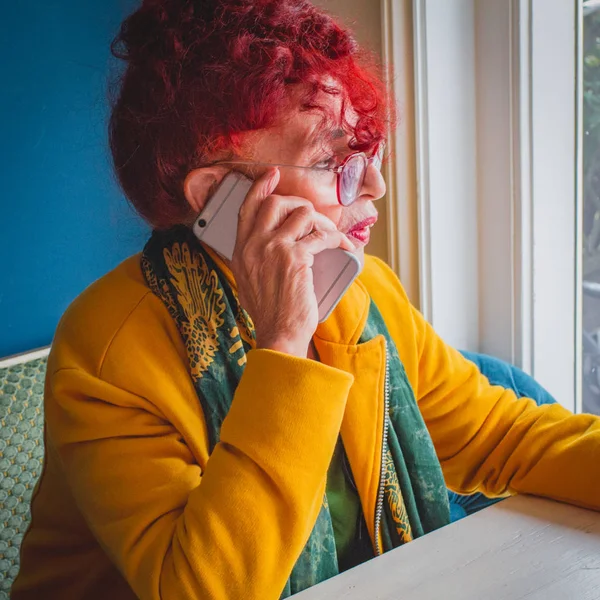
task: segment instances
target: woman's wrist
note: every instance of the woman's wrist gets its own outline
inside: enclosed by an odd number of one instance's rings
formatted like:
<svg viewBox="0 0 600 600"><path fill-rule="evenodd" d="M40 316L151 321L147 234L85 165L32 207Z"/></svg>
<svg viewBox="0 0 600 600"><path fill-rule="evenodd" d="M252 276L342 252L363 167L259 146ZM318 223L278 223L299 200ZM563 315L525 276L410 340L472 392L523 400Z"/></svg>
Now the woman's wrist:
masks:
<svg viewBox="0 0 600 600"><path fill-rule="evenodd" d="M303 358L307 358L308 354L308 349L309 343L283 339L279 339L275 340L257 340L257 349L267 349Z"/></svg>

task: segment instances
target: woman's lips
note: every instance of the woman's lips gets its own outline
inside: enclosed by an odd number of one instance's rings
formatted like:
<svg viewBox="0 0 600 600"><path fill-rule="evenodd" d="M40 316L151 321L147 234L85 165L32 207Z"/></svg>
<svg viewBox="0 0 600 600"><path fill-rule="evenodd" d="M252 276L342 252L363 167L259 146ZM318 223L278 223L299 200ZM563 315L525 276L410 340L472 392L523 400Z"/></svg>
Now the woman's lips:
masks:
<svg viewBox="0 0 600 600"><path fill-rule="evenodd" d="M370 228L374 225L377 220L377 217L371 217L356 224L348 231L346 235L354 240L358 241L361 245L365 245L369 243L370 237Z"/></svg>
<svg viewBox="0 0 600 600"><path fill-rule="evenodd" d="M348 233L347 236L352 239L357 241L364 245L368 244L370 237L370 228L366 227L362 229L355 229Z"/></svg>

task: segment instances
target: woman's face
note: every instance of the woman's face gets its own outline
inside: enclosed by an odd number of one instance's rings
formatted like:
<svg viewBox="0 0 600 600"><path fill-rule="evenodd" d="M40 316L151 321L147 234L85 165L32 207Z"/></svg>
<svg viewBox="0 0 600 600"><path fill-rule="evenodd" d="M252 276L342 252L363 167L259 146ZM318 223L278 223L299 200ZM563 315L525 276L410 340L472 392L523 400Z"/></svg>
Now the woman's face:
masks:
<svg viewBox="0 0 600 600"><path fill-rule="evenodd" d="M353 151L348 146L351 137L339 128L322 128L323 113L292 110L289 115L277 126L249 134L243 145L245 150L240 158L253 162L318 167L336 167ZM337 174L328 171L280 167L280 181L274 193L281 195L297 196L309 200L318 211L334 222L338 229L348 235L357 248L357 254L362 254L369 239L369 230L377 219L377 211L373 202L385 195L386 187L382 176L377 168L370 164L358 197L351 206L345 207L338 203L336 187ZM338 108L339 102L335 97L329 96L325 99L332 104L328 108ZM267 167L252 167L252 176L259 176ZM367 220L366 226L359 226Z"/></svg>

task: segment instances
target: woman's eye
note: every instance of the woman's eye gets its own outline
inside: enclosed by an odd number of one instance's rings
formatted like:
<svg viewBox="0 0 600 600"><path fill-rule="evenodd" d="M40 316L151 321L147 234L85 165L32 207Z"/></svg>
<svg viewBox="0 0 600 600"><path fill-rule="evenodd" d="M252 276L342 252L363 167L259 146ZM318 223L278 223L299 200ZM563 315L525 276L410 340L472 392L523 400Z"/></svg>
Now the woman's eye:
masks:
<svg viewBox="0 0 600 600"><path fill-rule="evenodd" d="M331 156L331 157L326 158L321 160L313 165L313 167L318 169L322 169L324 170L333 168L337 166L337 162L336 157Z"/></svg>

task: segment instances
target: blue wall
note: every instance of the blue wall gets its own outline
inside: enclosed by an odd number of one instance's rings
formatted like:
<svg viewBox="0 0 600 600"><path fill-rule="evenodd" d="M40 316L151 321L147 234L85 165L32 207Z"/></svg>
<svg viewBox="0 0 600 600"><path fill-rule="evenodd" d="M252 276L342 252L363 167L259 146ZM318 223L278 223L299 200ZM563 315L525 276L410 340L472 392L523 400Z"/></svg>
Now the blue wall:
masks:
<svg viewBox="0 0 600 600"><path fill-rule="evenodd" d="M111 64L109 45L122 19L135 6L132 1L31 0L27 2L4 2L0 24L0 221L0 357L50 344L58 320L68 305L86 286L142 247L149 232L129 207L120 192L111 171L106 138L108 70Z"/></svg>

